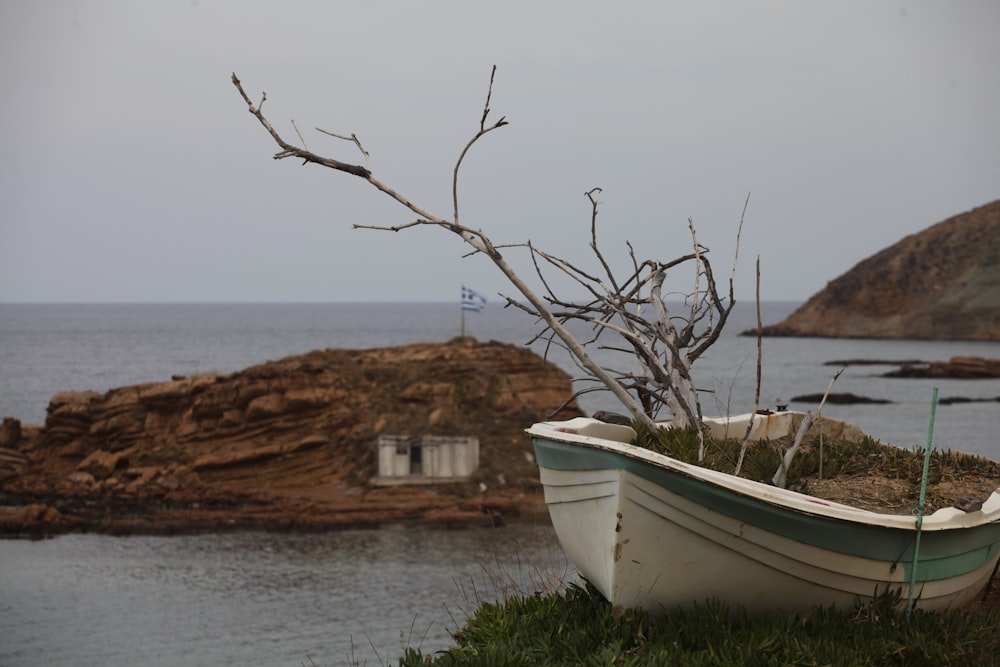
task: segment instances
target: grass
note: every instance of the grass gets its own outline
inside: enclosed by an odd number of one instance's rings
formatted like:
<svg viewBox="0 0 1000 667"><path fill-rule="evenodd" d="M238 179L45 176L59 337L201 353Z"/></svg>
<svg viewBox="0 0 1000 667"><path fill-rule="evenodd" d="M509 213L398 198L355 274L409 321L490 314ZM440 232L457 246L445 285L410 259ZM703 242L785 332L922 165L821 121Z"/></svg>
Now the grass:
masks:
<svg viewBox="0 0 1000 667"><path fill-rule="evenodd" d="M943 613L914 612L909 619L893 609L898 600L888 595L848 611L820 607L808 613L754 618L715 601L655 618L640 610L615 610L598 592L587 586L570 586L566 591L513 596L497 603L483 603L455 635L455 646L429 656L409 647L399 661L400 666L441 665L497 666L538 665L603 665L700 667L710 665L773 666L796 665L822 665L879 667L883 666L974 667L1000 664L1000 609L978 614L955 611Z"/></svg>
<svg viewBox="0 0 1000 667"><path fill-rule="evenodd" d="M898 479L919 479L922 472L924 453L922 448L910 450L886 444L867 436L858 442L844 440L828 442L823 453L823 472L825 477L832 477L864 473ZM936 483L948 475L978 474L990 477L1000 477L1000 463L985 458L949 450L932 450L930 473L930 483ZM698 441L696 429L660 429L658 433L651 434L636 423L639 445L689 463L697 463ZM783 439L776 441L765 440L750 443L747 453L747 465L743 477L767 482L778 468L788 442ZM724 472L733 472L741 444L736 440L720 440L706 438L704 466ZM816 475L819 471L819 450L814 443L807 443L794 458L788 476L789 486L803 478Z"/></svg>
<svg viewBox="0 0 1000 667"><path fill-rule="evenodd" d="M924 452L922 448L904 449L866 437L856 442L848 440L827 441L821 449L816 442L806 442L793 459L787 477L786 488L857 506L894 513L911 511L916 505L923 470ZM953 451L932 449L928 478L927 513L948 505L961 496L975 496L984 501L994 488L1000 487L1000 463L986 458ZM662 429L652 434L635 422L639 445L691 464L698 463L698 438L695 429ZM747 451L741 477L770 484L791 439L785 438L780 440L751 442ZM718 440L706 437L704 467L731 474L739 457L740 442L736 440ZM857 487L845 486L838 488L836 483L819 485L817 480L845 483L860 478L866 480L872 496L863 502L857 496Z"/></svg>

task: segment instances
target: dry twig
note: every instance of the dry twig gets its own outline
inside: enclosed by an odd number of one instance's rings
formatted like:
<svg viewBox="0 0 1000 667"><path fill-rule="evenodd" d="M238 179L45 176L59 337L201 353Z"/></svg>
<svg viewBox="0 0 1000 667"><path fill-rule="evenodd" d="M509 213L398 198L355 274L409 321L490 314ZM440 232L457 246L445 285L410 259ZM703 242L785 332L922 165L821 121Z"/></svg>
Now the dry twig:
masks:
<svg viewBox="0 0 1000 667"><path fill-rule="evenodd" d="M591 249L600 267L601 275L591 273L578 266L527 243L510 246L495 245L485 232L460 223L458 177L466 155L482 137L508 124L505 118L488 123L496 70L494 66L478 128L459 154L452 175L453 214L451 220L435 214L379 180L371 169L370 157L354 134L343 135L321 130L324 134L353 142L366 159L363 167L309 152L300 133L301 148L285 141L262 114L261 105L254 105L234 73L231 79L253 115L281 149L273 158L294 157L362 178L418 216L416 220L391 226L355 224L354 228L397 232L417 226L437 226L460 236L473 249L469 254L485 254L501 271L524 299L505 297L509 303L538 317L545 325L535 338L563 347L592 380L611 392L635 418L654 431L657 427L654 419L662 405L671 409L675 426L700 424L701 408L690 365L716 341L733 307L733 274L729 278L728 294L719 294L706 248L698 242L693 221L689 220L693 251L669 261L638 260L631 245L627 246L632 272L617 277L597 244L598 187L585 193L591 204ZM682 265L694 267L694 289L686 295L687 316L676 317L669 311L663 292L667 271ZM545 294L539 295L516 273L500 251L509 248L527 248ZM586 350L588 346L629 351L638 367L629 371L601 366ZM584 288L589 297L586 301L564 300L556 294L542 269L557 271ZM594 337L580 343L566 326L575 320L591 325ZM620 342L608 345L603 342L609 333L617 335ZM739 222L741 231L746 202Z"/></svg>

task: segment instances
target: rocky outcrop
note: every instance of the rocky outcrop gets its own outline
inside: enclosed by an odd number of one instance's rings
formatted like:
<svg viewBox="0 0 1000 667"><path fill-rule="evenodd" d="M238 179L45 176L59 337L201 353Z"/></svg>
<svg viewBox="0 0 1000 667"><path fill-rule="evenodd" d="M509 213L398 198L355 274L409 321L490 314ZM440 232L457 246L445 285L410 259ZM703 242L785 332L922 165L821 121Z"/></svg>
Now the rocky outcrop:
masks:
<svg viewBox="0 0 1000 667"><path fill-rule="evenodd" d="M888 400L868 397L855 394L851 392L834 392L826 394L815 393L811 394L799 395L792 398L790 402L797 403L807 403L815 405L825 403L842 405L865 404L887 404L892 402Z"/></svg>
<svg viewBox="0 0 1000 667"><path fill-rule="evenodd" d="M831 282L781 323L765 327L763 333L768 336L807 336L863 338L967 340L1000 340L1000 200L941 222L917 234L912 235L868 258ZM756 331L746 331L744 335L756 335Z"/></svg>
<svg viewBox="0 0 1000 667"><path fill-rule="evenodd" d="M1000 378L1000 359L966 356L956 356L945 362L940 361L924 362L913 362L902 364L898 369L885 373L884 377L919 378L980 379Z"/></svg>
<svg viewBox="0 0 1000 667"><path fill-rule="evenodd" d="M522 347L463 338L444 344L421 344L370 350L322 350L263 364L229 375L208 374L98 392L65 392L52 397L44 426L23 425L8 417L0 427L0 527L9 533L81 529L114 532L168 532L243 527L356 527L400 521L465 522L543 507L529 442L522 429L562 406L571 394L570 378L561 370ZM439 486L373 488L366 483L376 473L373 445L379 434L477 436L480 441L480 469L470 481ZM572 401L559 415L568 418L581 414Z"/></svg>

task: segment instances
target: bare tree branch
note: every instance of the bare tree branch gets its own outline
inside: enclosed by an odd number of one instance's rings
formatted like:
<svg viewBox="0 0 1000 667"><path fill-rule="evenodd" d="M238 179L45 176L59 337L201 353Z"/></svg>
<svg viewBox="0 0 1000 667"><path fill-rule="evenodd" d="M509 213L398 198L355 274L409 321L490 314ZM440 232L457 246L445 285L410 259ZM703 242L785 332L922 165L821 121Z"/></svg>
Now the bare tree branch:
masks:
<svg viewBox="0 0 1000 667"><path fill-rule="evenodd" d="M291 123L297 134L304 148L308 148L307 143L301 132L293 119L292 118Z"/></svg>
<svg viewBox="0 0 1000 667"><path fill-rule="evenodd" d="M367 179L371 177L371 172L363 167L346 163L316 155L303 148L299 148L285 142L262 114L261 109L267 93L263 93L260 105L255 106L245 92L237 76L233 72L232 81L248 106L249 112L254 115L275 141L283 150L274 155L275 159L281 159L292 156L301 158L308 162L310 162L355 175Z"/></svg>
<svg viewBox="0 0 1000 667"><path fill-rule="evenodd" d="M453 199L453 207L454 223L458 225L459 219L458 194L458 177L461 165L466 155L473 145L481 138L490 132L508 124L504 117L502 117L490 127L486 127L486 121L490 111L490 102L492 94L492 89L496 72L496 66L494 65L491 72L489 87L480 123L480 130L471 138L462 151L457 161L453 171L453 181L452 185Z"/></svg>
<svg viewBox="0 0 1000 667"><path fill-rule="evenodd" d="M740 449L739 457L735 468L734 475L740 475L742 466L759 407L760 397L760 389L762 381L762 333L763 327L760 304L760 260L758 255L756 266L756 299L757 345L756 376L754 402L752 416L748 423Z"/></svg>
<svg viewBox="0 0 1000 667"><path fill-rule="evenodd" d="M591 205L591 249L600 268L597 274L536 247L531 242L497 246L485 232L460 223L458 185L460 170L471 148L485 135L508 124L504 117L489 125L490 107L496 71L493 67L478 129L460 152L452 173L453 218L449 220L430 212L379 180L372 171L370 157L355 134L343 135L317 129L327 135L353 142L365 158L364 166L321 156L305 149L305 140L299 132L301 148L285 141L261 112L265 94L255 107L234 73L231 79L252 114L280 148L274 159L294 158L358 176L414 213L418 219L392 226L355 224L353 228L397 232L420 226L437 226L460 236L472 249L469 254L485 254L524 298L523 302L505 296L507 303L533 315L544 324L533 339L564 348L589 379L612 393L637 420L655 432L654 416L664 404L671 410L675 426L701 424L701 404L691 373L691 365L718 337L734 305L733 290L735 259L727 296L719 294L706 248L698 242L693 220L688 219L693 251L669 261L639 260L631 244L626 244L631 268L627 275L617 276L598 243L597 228L600 187L585 193ZM690 265L694 272L694 290L687 295L688 313L680 318L671 315L663 292L667 273L682 265ZM586 349L612 333L623 345L601 345L601 350L625 350L633 357L637 369L627 371L596 363ZM504 258L501 249L526 248L545 294L537 295ZM589 300L563 299L545 275L550 270L562 275L585 290ZM582 322L592 329L592 338L580 342L567 328L571 322ZM593 386L575 394L593 391Z"/></svg>
<svg viewBox="0 0 1000 667"><path fill-rule="evenodd" d="M833 376L818 406L815 410L808 411L801 422L793 443L785 454L778 469L772 479L772 483L779 487L784 488L786 483L787 475L790 465L813 421L820 417L822 409L834 384L846 368L841 368Z"/></svg>
<svg viewBox="0 0 1000 667"><path fill-rule="evenodd" d="M356 134L353 133L349 136L345 136L330 132L318 127L314 128L319 132L336 138L354 143L359 150L365 157L365 168L371 171L370 159L370 155L361 143Z"/></svg>

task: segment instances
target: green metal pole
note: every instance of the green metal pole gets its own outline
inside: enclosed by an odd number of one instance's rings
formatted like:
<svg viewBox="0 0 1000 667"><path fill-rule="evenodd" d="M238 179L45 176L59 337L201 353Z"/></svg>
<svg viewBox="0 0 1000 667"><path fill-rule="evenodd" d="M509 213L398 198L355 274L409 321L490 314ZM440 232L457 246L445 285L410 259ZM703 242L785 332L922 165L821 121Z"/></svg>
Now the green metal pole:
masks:
<svg viewBox="0 0 1000 667"><path fill-rule="evenodd" d="M911 616L914 600L914 592L923 518L925 510L925 502L931 453L932 439L938 395L938 388L934 386L932 394L932 401L927 441L924 457L921 485L917 510L915 543L910 573L909 590L907 608L907 618Z"/></svg>

